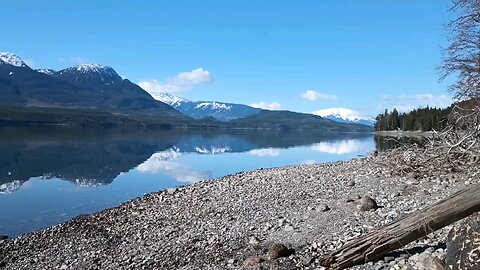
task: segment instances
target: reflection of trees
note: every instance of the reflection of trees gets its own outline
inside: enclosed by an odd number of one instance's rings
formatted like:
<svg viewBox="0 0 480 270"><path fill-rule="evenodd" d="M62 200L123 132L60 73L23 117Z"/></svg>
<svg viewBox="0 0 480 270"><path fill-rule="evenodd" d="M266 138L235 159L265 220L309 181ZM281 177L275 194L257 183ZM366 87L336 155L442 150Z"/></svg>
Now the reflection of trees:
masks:
<svg viewBox="0 0 480 270"><path fill-rule="evenodd" d="M424 142L425 138L415 137L407 137L405 136L401 137L397 137L381 136L375 135L374 137L375 145L377 150L382 152L390 149L397 148L403 145L414 144L423 145L425 141Z"/></svg>

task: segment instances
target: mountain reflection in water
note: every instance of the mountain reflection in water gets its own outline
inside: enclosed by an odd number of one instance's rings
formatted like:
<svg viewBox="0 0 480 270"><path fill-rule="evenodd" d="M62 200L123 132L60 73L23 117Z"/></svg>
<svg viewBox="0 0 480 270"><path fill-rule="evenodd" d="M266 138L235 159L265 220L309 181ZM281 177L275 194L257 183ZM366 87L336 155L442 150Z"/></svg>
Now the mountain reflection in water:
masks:
<svg viewBox="0 0 480 270"><path fill-rule="evenodd" d="M0 233L11 237L63 222L78 215L96 212L116 205L147 193L184 185L207 179L212 179L246 170L344 160L367 154L375 148L376 143L372 134L344 134L239 130L234 131L216 130L143 129L50 127L0 127L0 211L2 215L0 222Z"/></svg>
<svg viewBox="0 0 480 270"><path fill-rule="evenodd" d="M58 127L9 127L0 129L0 192L14 191L31 178L38 177L45 179L57 178L75 183L81 186L92 186L110 184L120 173L128 171L136 167L140 172L151 173L162 171L181 182L195 182L202 179L213 178L212 174L206 171L192 171L188 165L175 161L185 153L195 153L209 155L244 152L260 157L268 156L272 157L279 156L281 149L302 145L311 145L314 150L332 154L344 154L357 151L365 138L372 137L368 134L344 134L339 138L339 134L300 134L293 132L238 131L218 134L218 130L212 131L190 130L165 130L159 129L141 130L107 129L89 129Z"/></svg>

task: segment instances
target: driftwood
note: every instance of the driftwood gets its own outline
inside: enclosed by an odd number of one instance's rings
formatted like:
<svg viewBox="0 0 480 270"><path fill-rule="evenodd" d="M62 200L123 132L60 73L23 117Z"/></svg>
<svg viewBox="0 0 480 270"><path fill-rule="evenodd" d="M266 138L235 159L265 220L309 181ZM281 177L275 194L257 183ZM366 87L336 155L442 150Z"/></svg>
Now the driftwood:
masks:
<svg viewBox="0 0 480 270"><path fill-rule="evenodd" d="M332 269L344 269L348 267L368 262L376 259L387 253L403 247L411 242L424 237L433 232L468 216L476 212L480 212L480 184L476 185L460 191L422 210L412 213L377 230L368 233L346 244L338 250L322 257L321 264Z"/></svg>

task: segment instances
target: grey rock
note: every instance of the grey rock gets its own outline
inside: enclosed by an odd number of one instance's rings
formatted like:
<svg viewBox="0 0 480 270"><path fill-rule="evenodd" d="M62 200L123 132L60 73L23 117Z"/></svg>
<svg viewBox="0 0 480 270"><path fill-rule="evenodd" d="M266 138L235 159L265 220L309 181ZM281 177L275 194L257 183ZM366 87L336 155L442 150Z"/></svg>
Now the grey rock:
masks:
<svg viewBox="0 0 480 270"><path fill-rule="evenodd" d="M395 258L391 256L387 256L385 257L384 258L384 262L387 263L391 262L391 261L395 260Z"/></svg>
<svg viewBox="0 0 480 270"><path fill-rule="evenodd" d="M255 247L259 245L261 241L260 240L260 239L255 236L250 236L249 241L249 243L250 245Z"/></svg>
<svg viewBox="0 0 480 270"><path fill-rule="evenodd" d="M433 256L428 256L423 263L423 269L428 270L445 270L445 267L444 262L443 262L439 259L438 258Z"/></svg>
<svg viewBox="0 0 480 270"><path fill-rule="evenodd" d="M316 208L317 213L318 212L325 212L330 210L330 207L329 206L325 204L322 204L320 205Z"/></svg>
<svg viewBox="0 0 480 270"><path fill-rule="evenodd" d="M413 179L417 179L418 177L418 173L416 172L409 172L406 176L408 177L406 178Z"/></svg>
<svg viewBox="0 0 480 270"><path fill-rule="evenodd" d="M367 211L374 210L378 208L377 202L375 200L368 196L365 196L361 198L357 207L359 211Z"/></svg>

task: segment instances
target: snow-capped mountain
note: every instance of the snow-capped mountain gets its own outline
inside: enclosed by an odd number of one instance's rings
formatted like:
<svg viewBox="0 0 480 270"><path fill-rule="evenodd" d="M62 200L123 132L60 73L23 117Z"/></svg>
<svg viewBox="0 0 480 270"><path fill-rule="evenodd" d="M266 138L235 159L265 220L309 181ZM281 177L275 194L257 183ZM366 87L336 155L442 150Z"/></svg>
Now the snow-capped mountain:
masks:
<svg viewBox="0 0 480 270"><path fill-rule="evenodd" d="M339 122L348 123L354 123L366 125L373 126L376 120L372 117L362 115L358 112L347 108L338 107L340 108L331 108L314 111L312 114L320 116L329 119Z"/></svg>
<svg viewBox="0 0 480 270"><path fill-rule="evenodd" d="M18 67L27 67L27 65L17 56L11 53L7 52L0 52L0 64L6 64Z"/></svg>
<svg viewBox="0 0 480 270"><path fill-rule="evenodd" d="M172 95L173 94L164 93L160 93L157 95L152 95L152 97L169 105L175 108L176 107L181 105L182 103L189 102L189 101L180 97Z"/></svg>
<svg viewBox="0 0 480 270"><path fill-rule="evenodd" d="M67 68L53 74L56 77L75 83L85 86L92 87L107 86L123 80L117 73L114 69L108 66L101 65L97 64L81 64L76 66Z"/></svg>
<svg viewBox="0 0 480 270"><path fill-rule="evenodd" d="M260 112L262 109L255 108L242 104L226 103L214 101L191 101L169 94L163 93L153 97L158 100L168 104L180 112L195 119L211 117L221 121L229 121L235 119L243 118Z"/></svg>

